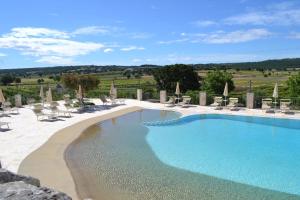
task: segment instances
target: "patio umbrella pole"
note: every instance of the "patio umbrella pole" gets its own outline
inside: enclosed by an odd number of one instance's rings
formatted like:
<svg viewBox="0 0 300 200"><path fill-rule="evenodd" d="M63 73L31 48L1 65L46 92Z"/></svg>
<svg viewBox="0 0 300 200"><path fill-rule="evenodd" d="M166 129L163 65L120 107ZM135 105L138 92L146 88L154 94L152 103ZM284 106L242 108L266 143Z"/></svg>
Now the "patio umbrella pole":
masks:
<svg viewBox="0 0 300 200"><path fill-rule="evenodd" d="M224 90L223 95L225 98L224 103L225 101L225 108L227 103L228 89L228 83L226 82Z"/></svg>
<svg viewBox="0 0 300 200"><path fill-rule="evenodd" d="M180 88L179 83L178 81L176 85L176 89L175 93L177 96L177 104L179 104Z"/></svg>
<svg viewBox="0 0 300 200"><path fill-rule="evenodd" d="M278 83L276 83L274 89L273 93L273 97L275 101L274 102L275 106L274 104L274 110L276 110L276 107L277 101L276 101L279 96L278 91Z"/></svg>

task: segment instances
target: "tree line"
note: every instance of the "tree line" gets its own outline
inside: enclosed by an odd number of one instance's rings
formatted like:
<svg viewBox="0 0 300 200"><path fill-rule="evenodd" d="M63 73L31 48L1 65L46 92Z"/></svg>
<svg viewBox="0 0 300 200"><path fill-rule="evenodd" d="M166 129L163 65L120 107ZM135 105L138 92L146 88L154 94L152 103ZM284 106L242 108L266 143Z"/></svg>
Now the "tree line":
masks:
<svg viewBox="0 0 300 200"><path fill-rule="evenodd" d="M226 71L222 70L209 71L206 77L200 77L193 67L189 65L175 64L177 65L170 65L163 68L160 68L153 71L153 76L156 81L158 90L166 90L170 93L174 93L176 88L176 83L179 82L182 93L186 93L188 91L197 91L201 90L214 95L222 95L223 93L225 84L228 83L228 92L234 91L235 87L232 74ZM286 82L288 93L290 97L300 97L300 71L298 74L290 76Z"/></svg>
<svg viewBox="0 0 300 200"><path fill-rule="evenodd" d="M61 75L65 73L87 74L104 72L113 71L123 71L127 69L137 69L143 73L147 74L151 73L154 69L165 67L160 65L151 65L129 66L125 66L109 65L105 66L91 65L82 65L78 66L60 66L54 67L32 68L5 69L0 69L0 76L4 74L11 74L15 76L22 77L22 76L26 77L36 75ZM290 58L292 59L268 60L257 62L253 62L231 63L221 63L199 64L191 64L190 66L197 70L204 69L228 69L251 70L268 70L273 69L280 70L293 69L300 68L300 58Z"/></svg>

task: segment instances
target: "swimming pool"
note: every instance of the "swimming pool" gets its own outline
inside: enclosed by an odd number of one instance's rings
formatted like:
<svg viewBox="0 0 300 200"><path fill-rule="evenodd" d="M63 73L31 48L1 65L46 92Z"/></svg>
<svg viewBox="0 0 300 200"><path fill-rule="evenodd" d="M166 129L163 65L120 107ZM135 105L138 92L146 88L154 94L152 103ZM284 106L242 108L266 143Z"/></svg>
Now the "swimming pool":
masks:
<svg viewBox="0 0 300 200"><path fill-rule="evenodd" d="M187 170L241 183L283 192L300 195L300 121L294 120L265 118L261 117L233 116L229 115L197 115L186 117L172 123L162 124L148 126L149 130L146 139L158 158L163 162L168 165Z"/></svg>
<svg viewBox="0 0 300 200"><path fill-rule="evenodd" d="M82 198L131 200L132 199L179 199L183 200L192 199L210 199L214 200L225 199L253 199L257 200L264 199L300 199L300 174L299 170L300 166L300 121L223 115L197 115L180 118L180 114L174 112L154 110L142 110L96 124L88 129L75 141L70 145L65 154L66 160L76 183L78 193Z"/></svg>

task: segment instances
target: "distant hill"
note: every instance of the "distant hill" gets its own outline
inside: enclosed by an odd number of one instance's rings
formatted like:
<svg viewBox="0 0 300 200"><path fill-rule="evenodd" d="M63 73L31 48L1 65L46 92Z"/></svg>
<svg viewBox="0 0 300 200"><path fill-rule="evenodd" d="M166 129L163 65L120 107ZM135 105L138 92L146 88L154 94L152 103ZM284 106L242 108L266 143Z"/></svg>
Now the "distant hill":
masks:
<svg viewBox="0 0 300 200"><path fill-rule="evenodd" d="M54 67L32 68L8 69L1 69L0 74L13 74L17 76L36 75L42 74L43 75L69 73L71 72L84 74L89 73L93 73L111 71L117 71L124 70L130 68L137 68L146 71L153 68L164 67L157 65L151 65L129 66L123 66L109 65L105 66L89 65L83 65L79 66L60 66ZM273 60L268 60L257 62L230 63L221 63L215 64L217 63L203 64L190 64L197 69L205 69L224 68L231 69L229 68L236 69L259 69L257 70L266 69L274 69L281 70L291 68L300 68L300 58L291 58L287 59Z"/></svg>
<svg viewBox="0 0 300 200"><path fill-rule="evenodd" d="M300 58L287 58L289 59L272 60L268 60L257 62L253 62L233 63L227 63L213 64L215 63L207 64L197 64L193 65L195 68L200 69L222 68L227 67L225 68L242 69L274 69L281 70L291 68L300 68Z"/></svg>
<svg viewBox="0 0 300 200"><path fill-rule="evenodd" d="M155 65L151 65L129 66L124 66L108 65L104 66L90 65L79 65L77 66L64 66L46 67L26 68L4 69L0 69L0 75L3 74L13 74L16 76L21 76L42 75L57 75L65 73L78 73L80 74L95 73L113 71L122 71L129 68L133 68L140 69L143 71L147 71L150 69L160 67L162 66Z"/></svg>

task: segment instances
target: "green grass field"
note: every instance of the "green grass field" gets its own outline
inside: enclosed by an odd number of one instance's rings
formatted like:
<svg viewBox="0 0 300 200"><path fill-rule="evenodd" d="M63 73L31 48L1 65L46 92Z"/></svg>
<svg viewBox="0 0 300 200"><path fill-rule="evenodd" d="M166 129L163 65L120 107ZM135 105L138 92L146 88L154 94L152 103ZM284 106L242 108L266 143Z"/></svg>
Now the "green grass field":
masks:
<svg viewBox="0 0 300 200"><path fill-rule="evenodd" d="M245 70L241 71L231 70L226 70L233 75L236 88L237 87L247 87L250 80L251 80L254 87L273 85L277 82L281 85L284 85L289 76L298 73L297 71L266 71L263 73L259 71L251 70L252 71ZM144 76L140 79L133 78L127 79L127 77L122 76L122 71L117 71L113 72L105 72L92 75L97 76L100 81L100 85L110 85L113 79L116 85L129 85L150 84L155 84L155 81L152 76ZM44 80L44 84L55 84L54 80L47 77L32 77L30 78L22 78L22 84L37 84L37 80L42 78ZM202 77L206 76L209 70L202 70L197 73ZM267 75L266 77L263 75Z"/></svg>
<svg viewBox="0 0 300 200"><path fill-rule="evenodd" d="M286 82L291 75L298 73L297 71L266 71L263 73L259 71L251 70L252 71L243 70L239 71L235 70L226 70L233 75L233 79L235 84L235 90L231 92L234 95L244 95L248 89L250 79L252 82L252 89L260 95L267 96L272 96L272 91L276 82L279 84L279 91L283 96L287 95L286 86ZM100 81L99 88L89 92L88 95L93 96L91 97L99 96L99 92L102 93L108 93L112 82L114 81L115 85L118 89L118 93L123 97L134 98L137 88L142 88L146 91L151 91L149 92L155 93L153 97L158 97L158 92L155 85L156 83L152 76L143 76L140 78L132 78L128 79L122 75L122 71L114 71L112 72L105 72L101 73L93 74L92 75L97 77ZM29 97L33 95L33 96L38 97L39 90L40 86L37 82L37 80L42 78L44 80L43 84L44 84L46 88L49 84L52 88L58 83L48 77L32 77L28 78L22 78L22 84L18 87L14 86L10 86L2 87L6 93L13 96L16 92L21 93ZM203 79L209 71L203 70L197 72ZM61 98L58 95L57 98Z"/></svg>

